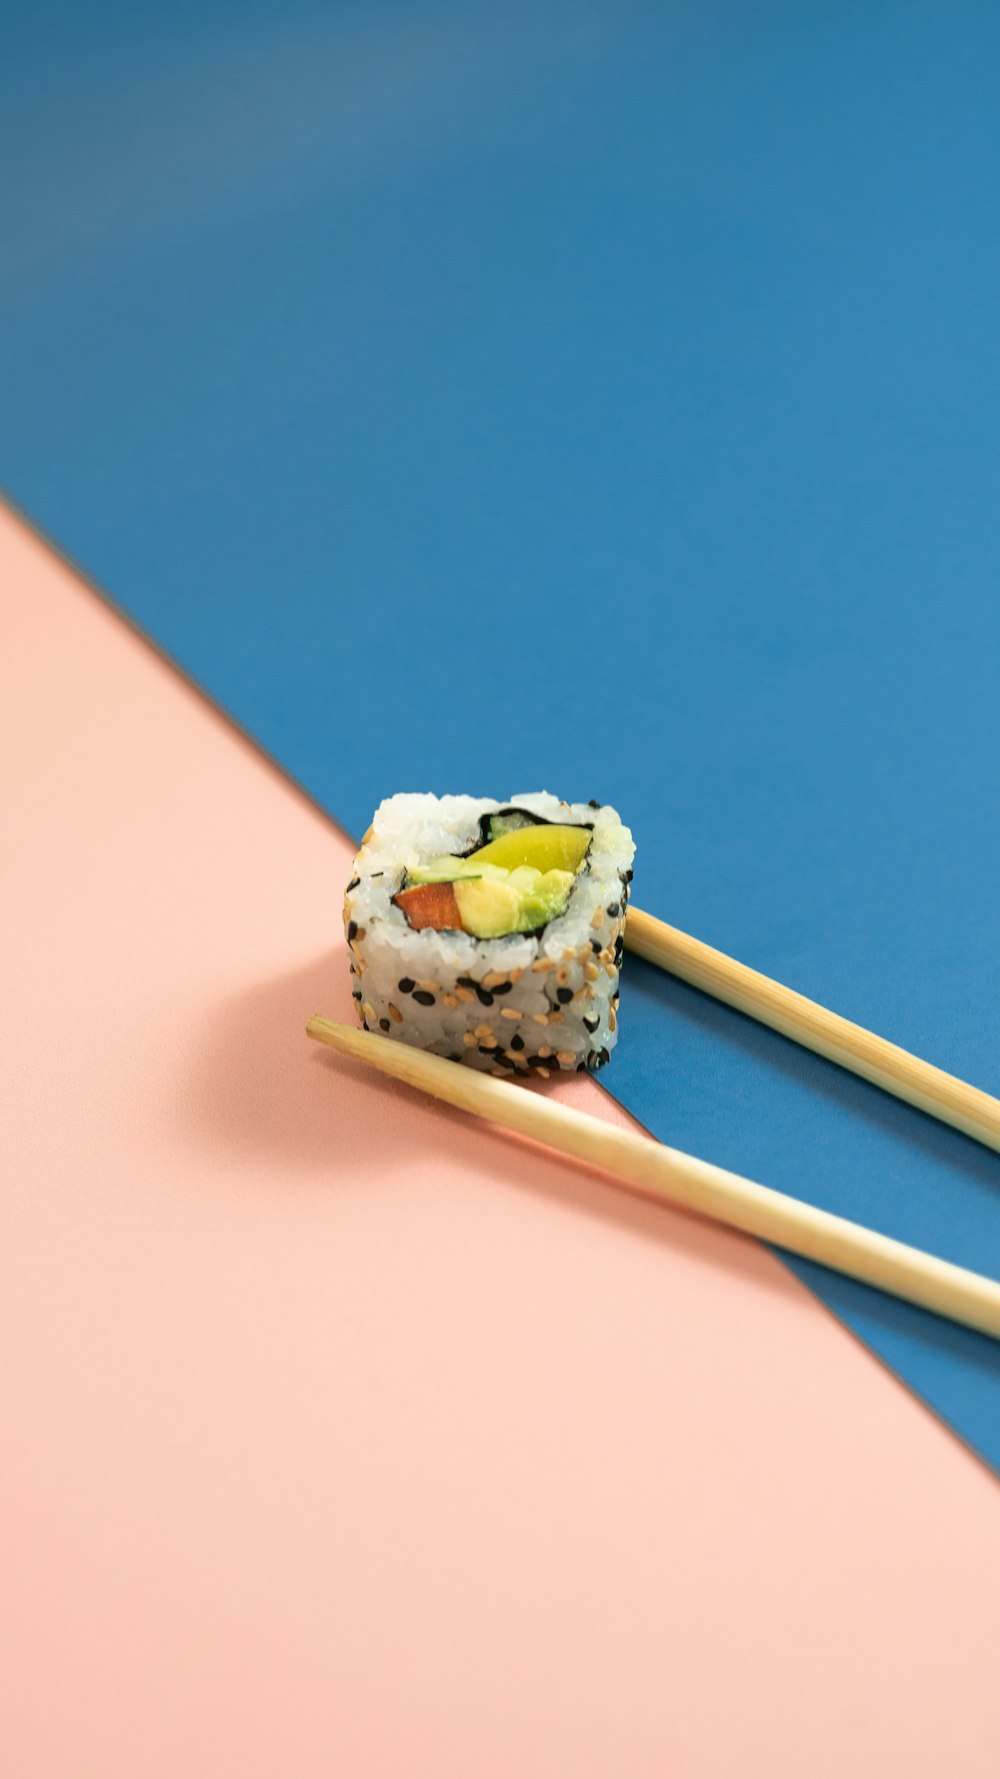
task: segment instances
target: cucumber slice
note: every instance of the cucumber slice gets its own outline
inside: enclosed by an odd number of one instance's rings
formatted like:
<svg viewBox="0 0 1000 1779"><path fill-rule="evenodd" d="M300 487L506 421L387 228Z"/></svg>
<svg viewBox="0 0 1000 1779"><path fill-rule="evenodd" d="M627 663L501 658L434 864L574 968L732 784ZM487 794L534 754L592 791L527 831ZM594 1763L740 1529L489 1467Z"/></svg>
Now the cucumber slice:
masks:
<svg viewBox="0 0 1000 1779"><path fill-rule="evenodd" d="M407 883L414 886L497 875L505 877L506 873L491 865L471 864L469 859L448 855L440 855L426 861L423 865L415 867L407 873Z"/></svg>
<svg viewBox="0 0 1000 1779"><path fill-rule="evenodd" d="M510 808L491 815L487 818L486 825L488 831L483 836L485 842L491 842L519 829L539 825L539 819L525 811L514 808Z"/></svg>

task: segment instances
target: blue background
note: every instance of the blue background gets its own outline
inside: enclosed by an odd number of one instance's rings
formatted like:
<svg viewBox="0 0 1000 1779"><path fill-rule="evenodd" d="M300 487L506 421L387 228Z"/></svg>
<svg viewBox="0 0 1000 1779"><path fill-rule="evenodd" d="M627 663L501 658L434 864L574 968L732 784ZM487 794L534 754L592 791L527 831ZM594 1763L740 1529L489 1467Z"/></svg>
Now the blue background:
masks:
<svg viewBox="0 0 1000 1779"><path fill-rule="evenodd" d="M41 6L8 23L0 86L0 474L17 501L351 831L360 832L383 793L412 787L508 794L535 786L614 801L637 833L637 902L989 1090L1000 1091L1000 499L999 10L993 5L407 5L202 4L146 9L98 0L88 8ZM602 1079L653 1131L671 1142L1000 1277L1000 1159L632 959L628 961L622 1043ZM1000 1347L808 1266L795 1270L983 1455L1000 1467Z"/></svg>

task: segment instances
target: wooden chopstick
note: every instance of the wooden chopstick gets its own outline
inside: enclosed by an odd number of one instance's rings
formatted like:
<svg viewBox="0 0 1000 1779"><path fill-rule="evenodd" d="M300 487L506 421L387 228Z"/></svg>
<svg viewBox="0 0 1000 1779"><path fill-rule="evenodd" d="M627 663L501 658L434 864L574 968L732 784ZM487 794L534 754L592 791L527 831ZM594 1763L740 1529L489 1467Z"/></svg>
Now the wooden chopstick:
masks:
<svg viewBox="0 0 1000 1779"><path fill-rule="evenodd" d="M877 1035L635 907L629 907L624 940L628 949L708 994L767 1025L994 1150L1000 1151L1000 1100Z"/></svg>
<svg viewBox="0 0 1000 1779"><path fill-rule="evenodd" d="M616 1180L761 1238L999 1339L1000 1335L1000 1284L994 1281L654 1141L566 1107L542 1095L398 1042L314 1015L306 1027L310 1038L373 1066L452 1105L527 1136L612 1174Z"/></svg>

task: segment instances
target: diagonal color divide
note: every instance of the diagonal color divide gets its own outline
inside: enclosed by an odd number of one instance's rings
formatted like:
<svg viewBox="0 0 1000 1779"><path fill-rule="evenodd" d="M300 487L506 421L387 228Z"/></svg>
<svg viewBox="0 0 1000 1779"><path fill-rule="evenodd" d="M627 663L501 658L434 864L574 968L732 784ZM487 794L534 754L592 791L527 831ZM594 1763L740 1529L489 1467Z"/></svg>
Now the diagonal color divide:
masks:
<svg viewBox="0 0 1000 1779"><path fill-rule="evenodd" d="M1000 17L985 7L873 8L831 20L779 5L760 18L639 10L394 9L368 14L264 6L243 17L216 1L129 34L97 6L84 45L21 21L1 79L14 85L0 112L19 174L4 230L1 474L18 500L321 804L358 833L381 795L404 787L510 793L535 785L615 801L639 839L636 900L668 920L988 1090L1000 1086L1000 756L996 718L1000 651L995 213L1000 185L992 96ZM952 1259L1000 1277L1000 1162L697 994L629 960L622 1036L606 1085L658 1137ZM798 1269L839 1315L983 1455L1000 1466L1000 1360L986 1343L803 1266Z"/></svg>
<svg viewBox="0 0 1000 1779"><path fill-rule="evenodd" d="M352 846L17 524L0 514L0 661L16 664L15 697L0 701L0 769L13 846L4 853L0 1033L8 1114L0 1123L0 1452L4 1699L3 1774L173 1779L182 1774L509 1777L531 1746L534 1772L686 1779L830 1779L855 1767L860 1724L869 1771L994 1779L1000 1719L996 1593L1000 1530L995 1479L914 1404L765 1251L719 1227L611 1192L604 1182L369 1080L357 1067L304 1056L303 1004L350 1016L350 986L329 931L329 886L348 875ZM624 1132L633 1122L592 1080L571 1075L549 1091Z"/></svg>

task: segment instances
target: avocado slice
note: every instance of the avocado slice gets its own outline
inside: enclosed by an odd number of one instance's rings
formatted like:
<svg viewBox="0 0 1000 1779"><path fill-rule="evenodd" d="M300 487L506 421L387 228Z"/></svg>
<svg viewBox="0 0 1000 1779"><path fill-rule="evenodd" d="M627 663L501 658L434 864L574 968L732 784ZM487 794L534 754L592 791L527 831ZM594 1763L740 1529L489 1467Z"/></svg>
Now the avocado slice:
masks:
<svg viewBox="0 0 1000 1779"><path fill-rule="evenodd" d="M519 932L529 932L545 925L565 912L574 883L574 873L555 869L543 873L530 867L519 867L511 873L510 883L517 889L521 902Z"/></svg>
<svg viewBox="0 0 1000 1779"><path fill-rule="evenodd" d="M490 938L534 931L565 912L574 881L574 873L556 870L543 873L530 867L520 867L507 877L461 878L449 887L457 904L463 928L478 938Z"/></svg>
<svg viewBox="0 0 1000 1779"><path fill-rule="evenodd" d="M531 866L544 874L552 870L576 872L582 863L592 839L591 829L579 826L547 823L513 829L491 841L466 858L465 866L474 868L489 864L512 870L522 866Z"/></svg>
<svg viewBox="0 0 1000 1779"><path fill-rule="evenodd" d="M507 881L490 878L466 878L454 881L453 893L458 906L463 929L478 938L501 937L517 931L521 912L521 898L517 889Z"/></svg>

